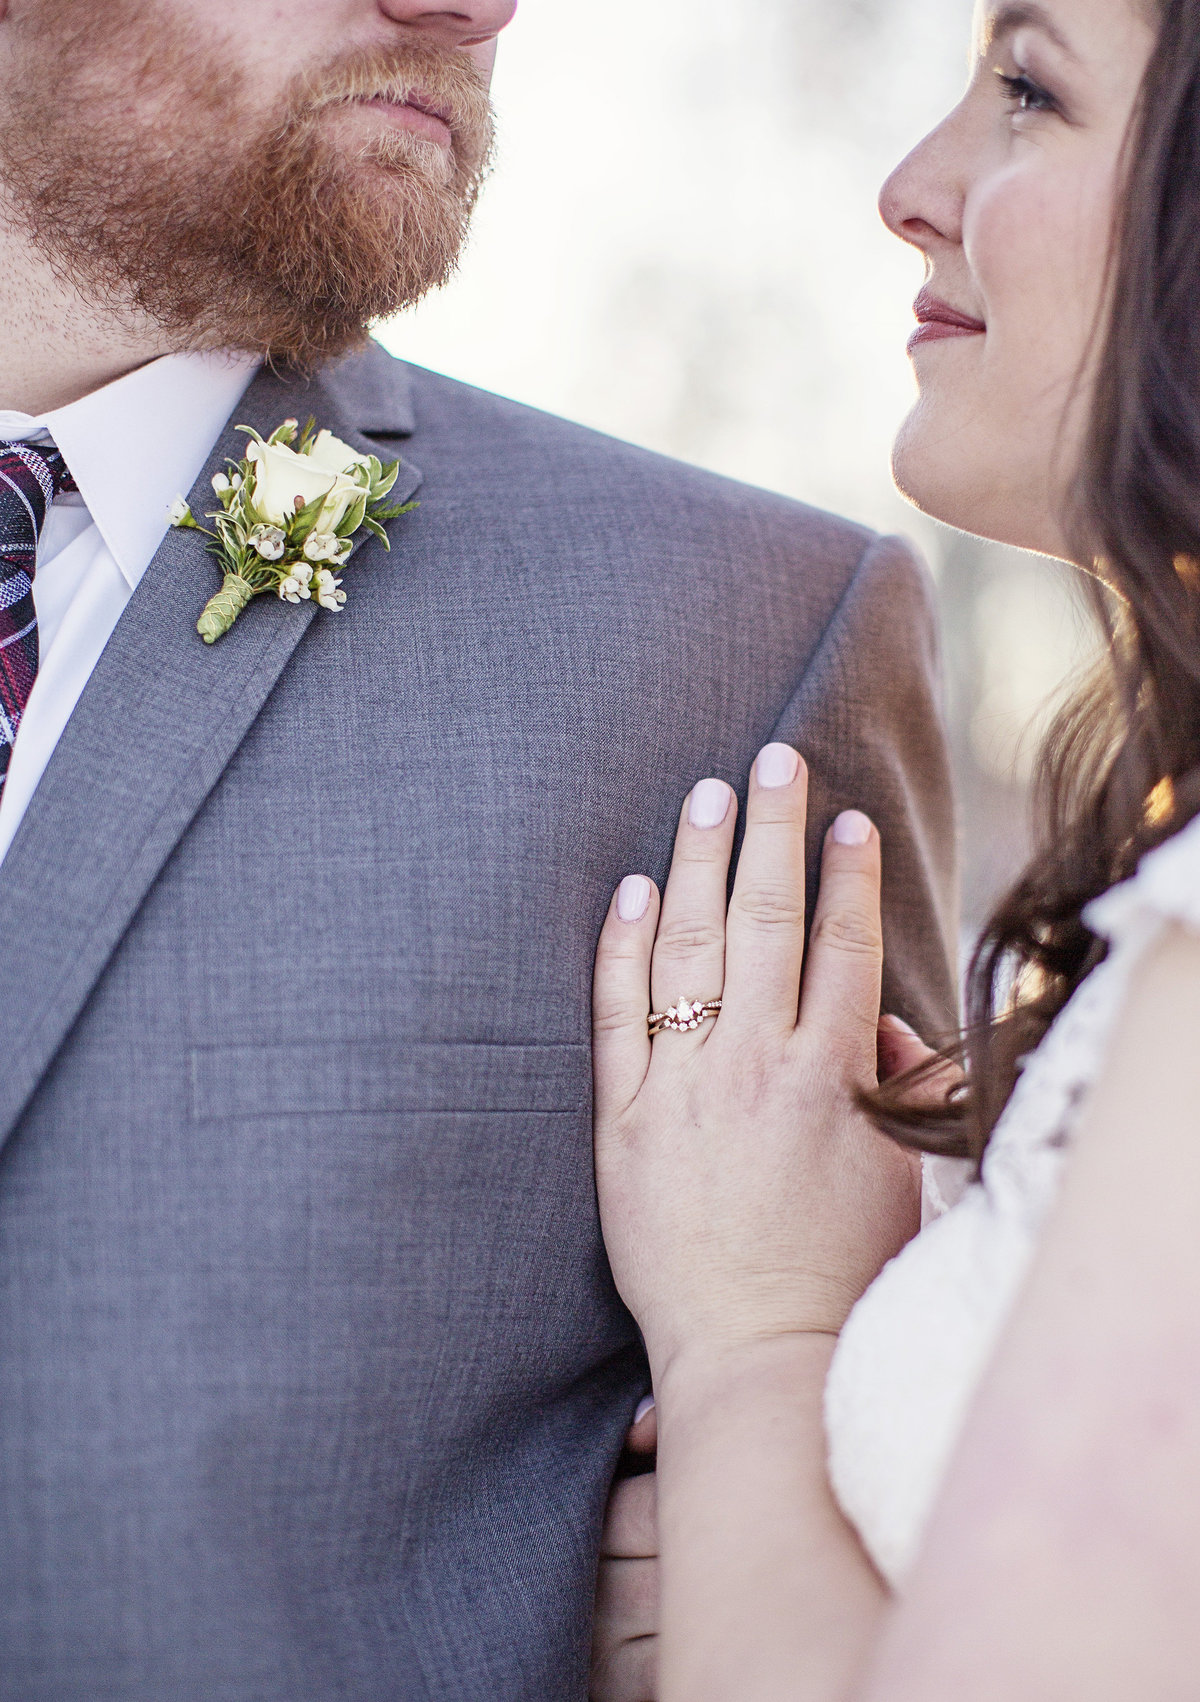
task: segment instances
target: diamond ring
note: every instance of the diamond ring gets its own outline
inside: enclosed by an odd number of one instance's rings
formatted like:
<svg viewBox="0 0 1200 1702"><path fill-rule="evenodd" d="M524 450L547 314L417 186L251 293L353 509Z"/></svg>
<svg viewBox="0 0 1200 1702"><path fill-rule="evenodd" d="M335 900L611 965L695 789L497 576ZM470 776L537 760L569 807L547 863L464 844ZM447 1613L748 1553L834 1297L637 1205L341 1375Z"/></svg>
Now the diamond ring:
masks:
<svg viewBox="0 0 1200 1702"><path fill-rule="evenodd" d="M705 1001L682 999L663 1013L651 1013L648 1019L648 1027L651 1038L664 1031L683 1033L698 1030L705 1021L716 1018L723 1007L723 1001L719 999Z"/></svg>

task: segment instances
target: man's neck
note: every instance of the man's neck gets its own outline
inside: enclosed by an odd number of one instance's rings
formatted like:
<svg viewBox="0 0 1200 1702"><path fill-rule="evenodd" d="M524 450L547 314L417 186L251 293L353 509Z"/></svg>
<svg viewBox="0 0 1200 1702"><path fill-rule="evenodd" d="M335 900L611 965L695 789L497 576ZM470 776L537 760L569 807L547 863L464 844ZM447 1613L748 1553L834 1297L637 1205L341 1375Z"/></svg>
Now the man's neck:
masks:
<svg viewBox="0 0 1200 1702"><path fill-rule="evenodd" d="M68 404L171 349L161 330L125 309L100 310L89 303L67 282L60 278L14 222L7 221L0 201L0 322L4 327L4 352L0 367L0 409L37 415Z"/></svg>

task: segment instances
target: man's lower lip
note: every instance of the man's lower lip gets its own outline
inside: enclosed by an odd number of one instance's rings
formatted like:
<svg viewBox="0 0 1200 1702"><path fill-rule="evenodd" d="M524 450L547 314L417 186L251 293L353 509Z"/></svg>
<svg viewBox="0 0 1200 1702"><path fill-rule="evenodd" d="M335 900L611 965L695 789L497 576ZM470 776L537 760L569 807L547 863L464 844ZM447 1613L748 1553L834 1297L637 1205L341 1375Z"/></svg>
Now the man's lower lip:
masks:
<svg viewBox="0 0 1200 1702"><path fill-rule="evenodd" d="M940 321L935 322L931 321L918 325L910 337L908 347L910 353L922 344L954 338L975 337L985 334L982 329L964 327Z"/></svg>
<svg viewBox="0 0 1200 1702"><path fill-rule="evenodd" d="M383 99L375 99L363 103L371 110L380 114L393 127L406 130L413 134L435 142L448 149L452 144L452 133L448 124L440 118L419 108L409 105L402 105Z"/></svg>

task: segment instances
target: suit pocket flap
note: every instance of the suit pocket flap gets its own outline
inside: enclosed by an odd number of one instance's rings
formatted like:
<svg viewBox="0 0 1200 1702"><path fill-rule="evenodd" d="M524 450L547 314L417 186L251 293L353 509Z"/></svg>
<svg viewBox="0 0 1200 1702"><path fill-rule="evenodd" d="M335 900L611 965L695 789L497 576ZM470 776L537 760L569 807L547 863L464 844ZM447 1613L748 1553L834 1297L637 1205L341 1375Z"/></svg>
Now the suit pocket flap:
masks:
<svg viewBox="0 0 1200 1702"><path fill-rule="evenodd" d="M547 1045L356 1041L347 1043L285 1043L197 1047L190 1054L191 1114L194 1120L353 1113L534 1113L577 1112L588 1107L591 1088L590 1049L581 1045Z"/></svg>

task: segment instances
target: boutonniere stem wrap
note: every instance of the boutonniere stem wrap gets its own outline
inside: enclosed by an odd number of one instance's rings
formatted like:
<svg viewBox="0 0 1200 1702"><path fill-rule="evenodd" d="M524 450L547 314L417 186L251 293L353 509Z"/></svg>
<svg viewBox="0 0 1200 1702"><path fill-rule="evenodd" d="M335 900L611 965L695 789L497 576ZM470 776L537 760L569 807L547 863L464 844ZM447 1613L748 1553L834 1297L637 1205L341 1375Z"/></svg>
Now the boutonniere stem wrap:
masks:
<svg viewBox="0 0 1200 1702"><path fill-rule="evenodd" d="M311 600L327 612L338 612L347 602L339 571L347 564L361 530L371 533L391 548L384 523L417 508L416 502L393 506L386 502L398 475L399 461L385 465L375 456L361 454L310 419L302 434L296 420L288 419L266 439L249 426L235 428L251 437L245 458L211 481L220 508L206 515L215 528L201 526L182 497L170 506L171 525L200 530L211 539L209 549L223 570L223 584L203 609L196 628L209 645L228 632L253 597L269 592L294 605Z"/></svg>

